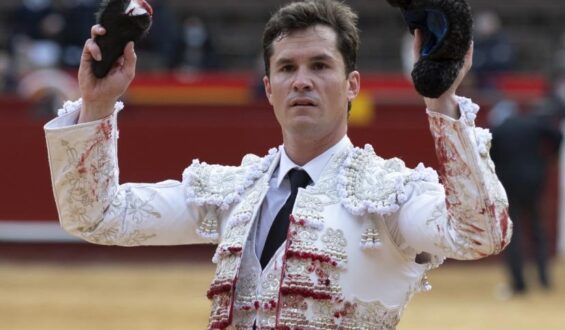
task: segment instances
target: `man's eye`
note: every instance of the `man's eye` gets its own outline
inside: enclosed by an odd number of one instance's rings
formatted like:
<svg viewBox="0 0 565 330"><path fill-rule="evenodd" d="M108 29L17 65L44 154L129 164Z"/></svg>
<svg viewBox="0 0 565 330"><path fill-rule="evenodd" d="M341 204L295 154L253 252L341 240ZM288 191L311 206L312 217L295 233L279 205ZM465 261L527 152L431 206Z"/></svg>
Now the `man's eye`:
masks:
<svg viewBox="0 0 565 330"><path fill-rule="evenodd" d="M284 65L286 66L282 66L280 69L281 72L290 72L294 70L293 66L289 65Z"/></svg>
<svg viewBox="0 0 565 330"><path fill-rule="evenodd" d="M322 70L328 68L328 67L329 66L324 63L314 63L313 65L313 69L316 70Z"/></svg>

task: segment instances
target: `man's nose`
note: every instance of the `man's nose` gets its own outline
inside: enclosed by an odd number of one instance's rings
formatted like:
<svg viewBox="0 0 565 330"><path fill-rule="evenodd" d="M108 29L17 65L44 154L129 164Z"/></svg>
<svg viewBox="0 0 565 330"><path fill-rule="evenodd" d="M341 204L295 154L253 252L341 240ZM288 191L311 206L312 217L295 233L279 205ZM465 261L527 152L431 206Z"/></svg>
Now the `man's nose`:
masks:
<svg viewBox="0 0 565 330"><path fill-rule="evenodd" d="M293 87L294 91L307 91L311 90L313 85L311 77L307 69L302 68L298 70L297 69L296 74L293 83Z"/></svg>

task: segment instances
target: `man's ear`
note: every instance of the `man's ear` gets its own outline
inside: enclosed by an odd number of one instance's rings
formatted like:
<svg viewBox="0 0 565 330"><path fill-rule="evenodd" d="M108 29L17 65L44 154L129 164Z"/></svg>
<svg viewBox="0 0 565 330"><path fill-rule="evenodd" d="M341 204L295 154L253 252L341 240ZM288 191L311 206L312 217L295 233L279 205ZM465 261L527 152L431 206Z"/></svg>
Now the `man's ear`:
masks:
<svg viewBox="0 0 565 330"><path fill-rule="evenodd" d="M268 100L271 106L273 104L272 101L272 90L269 78L266 74L263 78L263 82L265 90L266 95Z"/></svg>
<svg viewBox="0 0 565 330"><path fill-rule="evenodd" d="M357 70L350 72L347 78L348 82L347 97L349 102L351 102L356 98L360 91L360 74Z"/></svg>

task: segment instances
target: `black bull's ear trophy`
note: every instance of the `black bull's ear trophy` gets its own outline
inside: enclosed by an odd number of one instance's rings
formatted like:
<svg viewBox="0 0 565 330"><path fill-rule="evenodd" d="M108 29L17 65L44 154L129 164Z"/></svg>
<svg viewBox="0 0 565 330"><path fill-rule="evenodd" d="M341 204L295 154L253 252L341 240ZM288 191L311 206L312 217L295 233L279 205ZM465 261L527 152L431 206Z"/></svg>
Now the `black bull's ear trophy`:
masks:
<svg viewBox="0 0 565 330"><path fill-rule="evenodd" d="M472 42L472 27L473 23L470 6L465 0L387 0L390 5L400 8L407 24L412 34L416 28L423 32L423 42L420 51L420 57L413 69L412 76L416 90L424 97L437 98L447 91L456 79L464 63L464 58Z"/></svg>
<svg viewBox="0 0 565 330"><path fill-rule="evenodd" d="M146 34L151 25L153 11L150 5L144 0L102 0L100 9L96 15L97 23L106 29L106 34L101 36L96 36L94 40L100 48L102 55L102 61L92 61L92 68L94 75L98 78L103 78L110 70L118 58L122 56L125 45L131 41L137 41Z"/></svg>

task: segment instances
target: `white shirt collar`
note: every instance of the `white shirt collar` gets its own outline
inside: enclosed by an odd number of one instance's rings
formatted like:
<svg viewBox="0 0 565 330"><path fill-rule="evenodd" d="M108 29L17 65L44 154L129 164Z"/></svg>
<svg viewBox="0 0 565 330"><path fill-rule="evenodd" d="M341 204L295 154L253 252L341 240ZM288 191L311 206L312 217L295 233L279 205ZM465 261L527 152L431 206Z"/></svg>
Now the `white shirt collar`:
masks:
<svg viewBox="0 0 565 330"><path fill-rule="evenodd" d="M281 149L281 156L278 170L277 185L279 187L286 175L292 168L300 168L306 171L315 185L321 175L323 170L333 155L347 147L350 143L349 137L344 136L341 140L313 159L303 166L299 166L292 161L285 152L284 145Z"/></svg>

